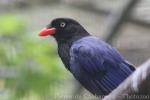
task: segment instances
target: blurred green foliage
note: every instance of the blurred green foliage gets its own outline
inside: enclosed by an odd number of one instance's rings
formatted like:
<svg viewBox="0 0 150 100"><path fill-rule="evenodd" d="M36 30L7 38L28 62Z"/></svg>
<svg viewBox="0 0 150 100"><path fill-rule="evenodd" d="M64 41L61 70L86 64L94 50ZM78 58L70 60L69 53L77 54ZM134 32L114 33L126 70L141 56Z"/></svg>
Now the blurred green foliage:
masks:
<svg viewBox="0 0 150 100"><path fill-rule="evenodd" d="M9 14L7 15L1 15L0 18L0 32L3 34L12 34L17 32L21 32L25 30L25 25L21 19L15 16Z"/></svg>
<svg viewBox="0 0 150 100"><path fill-rule="evenodd" d="M0 16L0 68L5 67L9 68L13 68L16 70L15 75L16 76L10 77L1 77L5 83L5 88L8 89L10 97L12 96L16 98L16 97L21 99L32 94L36 94L40 96L49 96L54 97L54 92L50 90L57 89L57 83L58 83L64 79L65 75L65 74L63 70L60 66L60 61L56 55L56 52L55 47L51 46L48 42L43 41L44 39L41 40L37 35L38 34L34 32L30 32L30 35L26 30L26 25L24 21L20 18L14 15L4 15Z"/></svg>

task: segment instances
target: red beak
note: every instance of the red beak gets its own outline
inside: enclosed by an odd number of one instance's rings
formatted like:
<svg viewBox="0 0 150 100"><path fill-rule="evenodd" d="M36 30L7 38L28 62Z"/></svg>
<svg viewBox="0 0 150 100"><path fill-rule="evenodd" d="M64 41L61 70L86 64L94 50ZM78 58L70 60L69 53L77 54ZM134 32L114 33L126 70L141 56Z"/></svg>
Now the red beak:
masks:
<svg viewBox="0 0 150 100"><path fill-rule="evenodd" d="M42 32L39 32L39 36L46 36L55 34L56 30L55 28L45 28L40 31Z"/></svg>

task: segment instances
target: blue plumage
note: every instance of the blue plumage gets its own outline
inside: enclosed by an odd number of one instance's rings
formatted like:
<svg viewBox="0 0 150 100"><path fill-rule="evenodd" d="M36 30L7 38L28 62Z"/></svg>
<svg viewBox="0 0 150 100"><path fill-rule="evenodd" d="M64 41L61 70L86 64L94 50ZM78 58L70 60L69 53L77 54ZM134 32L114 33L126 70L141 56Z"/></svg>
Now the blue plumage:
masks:
<svg viewBox="0 0 150 100"><path fill-rule="evenodd" d="M114 89L125 79L134 71L134 67L131 67L117 51L117 50L101 40L95 37L91 36L88 36L83 38L78 40L79 41L74 42L70 50L70 58L71 56L70 63L70 69L73 74L78 81L86 88L94 94L97 95L106 95L112 91Z"/></svg>
<svg viewBox="0 0 150 100"><path fill-rule="evenodd" d="M61 59L65 66L74 76L84 87L92 93L98 96L101 95L106 95L108 94L114 89L132 73L135 69L134 67L127 62L125 60L119 53L116 49L110 46L110 45L99 39L90 35L78 22L72 19L66 18L57 18L52 21L48 26L41 31L39 35L41 36L45 36L49 35L53 36L56 40L58 45L58 53Z"/></svg>

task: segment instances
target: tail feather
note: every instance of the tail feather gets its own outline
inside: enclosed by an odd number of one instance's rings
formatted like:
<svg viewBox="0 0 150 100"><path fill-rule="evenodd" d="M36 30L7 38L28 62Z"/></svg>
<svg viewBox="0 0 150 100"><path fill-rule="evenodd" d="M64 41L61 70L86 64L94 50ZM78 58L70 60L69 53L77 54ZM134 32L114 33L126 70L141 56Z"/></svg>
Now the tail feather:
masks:
<svg viewBox="0 0 150 100"><path fill-rule="evenodd" d="M136 66L127 61L124 63L127 64L132 71L135 71L136 70Z"/></svg>

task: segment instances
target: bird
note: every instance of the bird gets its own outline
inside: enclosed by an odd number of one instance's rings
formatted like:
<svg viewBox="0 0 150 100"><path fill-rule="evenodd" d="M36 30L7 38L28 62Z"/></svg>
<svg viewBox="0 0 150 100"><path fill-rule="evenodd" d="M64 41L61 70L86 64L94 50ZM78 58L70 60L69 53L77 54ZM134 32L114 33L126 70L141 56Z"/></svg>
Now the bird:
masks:
<svg viewBox="0 0 150 100"><path fill-rule="evenodd" d="M69 18L55 18L43 29L39 32L39 36L50 36L54 37L57 43L58 47L58 54L62 61L68 71L70 71L77 81L86 89L94 95L99 96L103 95L107 95L111 92L116 88L130 75L135 71L135 69L134 65L130 64L116 49L101 39L88 33L80 23L73 19Z"/></svg>

